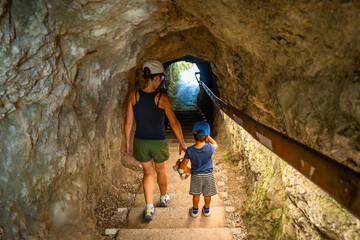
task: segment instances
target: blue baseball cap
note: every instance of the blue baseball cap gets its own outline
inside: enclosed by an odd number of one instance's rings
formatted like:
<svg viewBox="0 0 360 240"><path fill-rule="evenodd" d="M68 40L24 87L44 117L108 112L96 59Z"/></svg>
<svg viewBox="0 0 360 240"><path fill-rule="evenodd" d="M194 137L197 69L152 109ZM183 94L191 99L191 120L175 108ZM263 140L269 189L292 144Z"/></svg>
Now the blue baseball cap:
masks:
<svg viewBox="0 0 360 240"><path fill-rule="evenodd" d="M205 133L199 134L197 135L204 136L210 135L210 127L208 123L201 121L198 122L197 121L193 127L193 131L192 129L193 134L197 134L197 131L199 130L203 130L204 132Z"/></svg>

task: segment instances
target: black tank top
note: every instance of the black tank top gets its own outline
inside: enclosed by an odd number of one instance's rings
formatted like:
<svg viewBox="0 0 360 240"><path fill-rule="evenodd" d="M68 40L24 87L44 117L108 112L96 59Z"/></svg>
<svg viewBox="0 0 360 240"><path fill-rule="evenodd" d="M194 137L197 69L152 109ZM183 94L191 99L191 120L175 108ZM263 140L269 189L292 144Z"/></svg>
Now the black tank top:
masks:
<svg viewBox="0 0 360 240"><path fill-rule="evenodd" d="M136 125L135 138L147 140L162 140L166 139L165 122L164 124L165 116L165 110L158 107L160 100L161 92L157 104L155 104L155 97L158 93L157 91L149 93L138 90L140 98L138 102L133 106L133 110L135 118ZM135 100L136 98L136 92L135 94Z"/></svg>

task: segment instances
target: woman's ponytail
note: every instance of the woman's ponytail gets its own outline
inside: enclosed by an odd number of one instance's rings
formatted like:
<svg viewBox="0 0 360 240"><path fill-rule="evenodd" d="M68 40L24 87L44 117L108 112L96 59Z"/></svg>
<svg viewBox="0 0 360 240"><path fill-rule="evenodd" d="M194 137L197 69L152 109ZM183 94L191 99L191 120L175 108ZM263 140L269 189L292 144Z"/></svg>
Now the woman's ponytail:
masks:
<svg viewBox="0 0 360 240"><path fill-rule="evenodd" d="M147 67L146 66L143 70L143 76L145 79L150 78L151 78L151 72L149 68Z"/></svg>

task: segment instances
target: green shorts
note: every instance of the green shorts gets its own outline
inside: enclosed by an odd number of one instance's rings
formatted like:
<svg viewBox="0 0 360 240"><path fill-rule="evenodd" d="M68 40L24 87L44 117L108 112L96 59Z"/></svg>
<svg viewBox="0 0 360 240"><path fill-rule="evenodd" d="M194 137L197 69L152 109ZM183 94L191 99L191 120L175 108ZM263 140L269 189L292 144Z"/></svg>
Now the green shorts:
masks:
<svg viewBox="0 0 360 240"><path fill-rule="evenodd" d="M147 162L151 160L152 158L155 163L161 163L169 159L169 148L167 139L163 140L146 140L134 138L133 149L133 155L136 160L140 162Z"/></svg>

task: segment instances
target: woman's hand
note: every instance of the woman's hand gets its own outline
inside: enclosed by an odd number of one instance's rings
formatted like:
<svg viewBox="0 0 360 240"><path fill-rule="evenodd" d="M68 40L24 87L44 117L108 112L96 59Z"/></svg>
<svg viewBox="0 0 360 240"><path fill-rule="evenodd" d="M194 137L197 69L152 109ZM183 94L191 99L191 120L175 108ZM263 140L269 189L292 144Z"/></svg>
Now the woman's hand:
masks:
<svg viewBox="0 0 360 240"><path fill-rule="evenodd" d="M181 155L181 152L184 151L184 154L187 148L184 143L182 145L180 142L179 147L179 155Z"/></svg>
<svg viewBox="0 0 360 240"><path fill-rule="evenodd" d="M126 143L126 151L128 154L132 154L132 147L131 143Z"/></svg>

